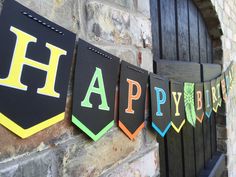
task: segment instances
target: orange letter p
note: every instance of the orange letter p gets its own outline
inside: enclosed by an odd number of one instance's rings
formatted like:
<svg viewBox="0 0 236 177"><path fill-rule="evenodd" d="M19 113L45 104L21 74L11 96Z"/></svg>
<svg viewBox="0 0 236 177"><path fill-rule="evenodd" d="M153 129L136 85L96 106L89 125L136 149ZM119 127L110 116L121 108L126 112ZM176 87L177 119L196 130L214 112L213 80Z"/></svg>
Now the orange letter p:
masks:
<svg viewBox="0 0 236 177"><path fill-rule="evenodd" d="M136 81L129 79L127 79L128 85L129 83L128 96L128 108L126 109L125 110L126 113L134 114L134 110L132 108L132 104L133 102L131 101L136 100L138 100L140 98L142 89L141 88L140 84ZM136 86L137 90L136 94L133 94L133 92L134 84Z"/></svg>

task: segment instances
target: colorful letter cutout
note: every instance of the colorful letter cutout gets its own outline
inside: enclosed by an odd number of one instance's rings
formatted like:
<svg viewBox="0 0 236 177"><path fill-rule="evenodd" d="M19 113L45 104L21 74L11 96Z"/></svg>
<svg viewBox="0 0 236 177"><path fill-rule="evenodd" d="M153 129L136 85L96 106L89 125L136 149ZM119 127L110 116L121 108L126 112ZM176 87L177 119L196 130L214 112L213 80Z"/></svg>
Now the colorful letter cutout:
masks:
<svg viewBox="0 0 236 177"><path fill-rule="evenodd" d="M169 81L166 79L160 78L159 76L152 73L150 75L150 84L151 100L152 120L152 126L163 138L171 126L170 106L169 84Z"/></svg>
<svg viewBox="0 0 236 177"><path fill-rule="evenodd" d="M177 82L171 81L171 124L174 129L178 134L185 123L185 118L184 101L184 96L183 92L184 90L183 83L179 82Z"/></svg>
<svg viewBox="0 0 236 177"><path fill-rule="evenodd" d="M95 47L80 39L78 43L77 59L76 63L74 83L73 96L73 101L72 122L83 131L91 138L96 141L110 129L114 124L114 108L116 87L118 79L119 69L119 59Z"/></svg>
<svg viewBox="0 0 236 177"><path fill-rule="evenodd" d="M0 106L0 124L1 124L22 138L28 137L64 119L66 101L69 76L75 41L75 34L72 33L42 17L21 5L13 0L6 0L3 9L0 19L1 30L0 31L0 40L3 41L0 45L0 95L1 99Z"/></svg>
<svg viewBox="0 0 236 177"><path fill-rule="evenodd" d="M217 88L216 79L215 79L211 81L211 86L212 100L212 104L213 110L216 114L217 113L219 104L218 101L218 93Z"/></svg>
<svg viewBox="0 0 236 177"><path fill-rule="evenodd" d="M204 82L204 90L205 106L205 113L208 118L212 117L211 116L212 110L212 97L211 86L211 82Z"/></svg>
<svg viewBox="0 0 236 177"><path fill-rule="evenodd" d="M196 83L195 86L195 107L196 117L199 122L202 123L202 122L204 118L204 99L203 84L201 83Z"/></svg>
<svg viewBox="0 0 236 177"><path fill-rule="evenodd" d="M126 135L132 140L133 140L144 127L145 100L146 96L146 89L148 78L148 72L142 69L132 65L122 60L121 64L121 68L119 94L119 123L118 121L119 126Z"/></svg>
<svg viewBox="0 0 236 177"><path fill-rule="evenodd" d="M195 110L194 95L194 83L184 83L184 94L185 110L187 119L190 124L195 127L196 123L196 114Z"/></svg>
<svg viewBox="0 0 236 177"><path fill-rule="evenodd" d="M221 78L220 76L221 82L221 90L223 99L226 104L227 98L226 85L224 74L222 74Z"/></svg>

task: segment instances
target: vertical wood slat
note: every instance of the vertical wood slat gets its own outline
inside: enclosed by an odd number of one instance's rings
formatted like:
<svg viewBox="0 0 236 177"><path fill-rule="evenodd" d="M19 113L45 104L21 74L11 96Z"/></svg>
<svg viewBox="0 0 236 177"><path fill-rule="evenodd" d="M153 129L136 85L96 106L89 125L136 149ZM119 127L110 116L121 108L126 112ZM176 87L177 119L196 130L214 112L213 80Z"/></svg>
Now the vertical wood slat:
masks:
<svg viewBox="0 0 236 177"><path fill-rule="evenodd" d="M175 17L176 12L174 0L159 0L160 4L159 13L160 17L159 18L160 24L159 29L160 27L160 33L159 35L161 39L161 48L160 46L161 52L161 58L164 59L170 59L174 60L177 59L177 48L176 41L177 43L176 28L176 15ZM176 158L175 154L176 155L171 147L175 145L178 145L179 141L171 141L171 138L173 138L173 130L170 130L170 133L167 134L164 139L165 141L165 146L166 154L165 159L166 157L166 176L170 177L172 174L172 172L177 174L181 176L182 175L182 171L181 170L177 172L176 171L176 165L179 166L175 163L171 163L173 162L172 158ZM158 69L157 67L157 71L158 73ZM173 143L175 144L170 144Z"/></svg>
<svg viewBox="0 0 236 177"><path fill-rule="evenodd" d="M176 60L177 56L176 39L176 31L175 12L175 5L174 0L159 0L160 2L160 6L159 11L160 9L160 15L159 19L162 19L160 20L161 36L161 48L162 52L161 59Z"/></svg>
<svg viewBox="0 0 236 177"><path fill-rule="evenodd" d="M196 123L196 127L194 129L195 134L194 138L195 142L195 155L196 171L196 176L200 176L199 175L201 171L202 169L203 171L204 165L204 152L203 131L203 125L197 121Z"/></svg>
<svg viewBox="0 0 236 177"><path fill-rule="evenodd" d="M152 50L154 58L153 57L154 61L155 61L159 59L160 59L160 49L159 26L159 13L158 15L159 10L157 9L159 9L158 4L159 6L158 0L150 0L150 3L152 8L150 8L151 17L152 21L152 40L153 50Z"/></svg>
<svg viewBox="0 0 236 177"><path fill-rule="evenodd" d="M213 59L212 54L213 50L212 52L212 42L210 37L208 33L207 34L207 62L209 63L213 63Z"/></svg>
<svg viewBox="0 0 236 177"><path fill-rule="evenodd" d="M160 166L160 177L167 177L167 173L168 169L166 165L167 162L166 153L167 155L165 143L165 139L161 137L161 136L157 134L157 141L159 144L159 150Z"/></svg>
<svg viewBox="0 0 236 177"><path fill-rule="evenodd" d="M188 31L188 27L187 4L187 0L175 0L175 9L176 31L176 40L177 56L176 60L189 60L189 52ZM182 136L182 132L178 133L172 128L168 131L168 132L166 136L167 149L168 157L168 176L183 177L184 175L184 161L183 157ZM178 164L177 161L172 159L178 159ZM172 76L172 80L174 76Z"/></svg>
<svg viewBox="0 0 236 177"><path fill-rule="evenodd" d="M189 49L189 40L188 17L188 0L176 0L176 5L177 13L176 11L177 17L177 37L178 41L177 45L178 49L178 59L182 61L189 61L190 56Z"/></svg>
<svg viewBox="0 0 236 177"><path fill-rule="evenodd" d="M211 120L211 156L212 158L217 151L217 147L216 149L217 146L216 139L216 120L215 115L217 114L213 113L213 118Z"/></svg>
<svg viewBox="0 0 236 177"><path fill-rule="evenodd" d="M199 176L201 172L204 168L204 166L205 160L204 162L205 157L204 138L204 123L206 122L201 123L197 121L195 129L194 128L195 135L194 140L195 138L195 151L196 169L196 176ZM201 16L200 12L198 11L197 15L198 23L198 31L199 51L199 55L200 63L206 63L207 61L207 49L206 30L205 25ZM201 77L201 81L203 81L202 79ZM208 128L210 128L209 126Z"/></svg>
<svg viewBox="0 0 236 177"><path fill-rule="evenodd" d="M192 162L185 161L185 176L197 176L199 169L201 165L201 156L195 156L199 154L200 150L199 146L201 145L200 141L198 141L200 134L200 128L198 124L198 122L195 128L194 128L189 124L185 127L183 129L183 140L185 144L187 144L191 143L194 153L192 154L194 157ZM190 61L197 62L199 62L199 34L198 15L198 11L196 7L191 0L188 0L189 29L189 37L190 51L189 49L190 57ZM188 170L190 164L191 162L191 166L194 166L194 173ZM191 138L189 140L188 134L190 134ZM188 143L186 142L184 141L188 141Z"/></svg>
<svg viewBox="0 0 236 177"><path fill-rule="evenodd" d="M213 153L215 152L216 146L215 139L216 141L215 123L215 119L214 114L213 112L209 120L206 116L205 118L204 125L204 139L205 157L205 166L210 159L211 159L212 155L212 153L211 152L213 148ZM210 80L215 78L221 74L221 66L216 64L202 64L203 80L204 81L210 81Z"/></svg>
<svg viewBox="0 0 236 177"><path fill-rule="evenodd" d="M190 55L191 61L200 63L199 62L199 49L198 32L198 11L196 7L193 3L192 0L188 0L189 12L188 10L189 16L189 37L190 51Z"/></svg>
<svg viewBox="0 0 236 177"><path fill-rule="evenodd" d="M199 53L200 57L200 63L207 63L207 53L206 38L206 27L202 17L200 13L201 12L198 12L198 16L199 30L199 46L200 52L199 50L200 55Z"/></svg>
<svg viewBox="0 0 236 177"><path fill-rule="evenodd" d="M168 137L167 138L168 160L169 167L168 165L169 176L173 176L180 175L179 169L180 170L181 168L181 159L175 159L180 156L181 156L181 150L179 150L179 147L183 146L182 147L184 151L183 162L184 160L184 167L183 176L188 177L196 176L195 175L195 164L194 147L194 143L193 128L187 121L183 127L182 139L180 138L174 139L173 137L177 137L178 137L177 133L173 133L172 137ZM177 61L173 61L159 60L157 63L157 74L158 74L167 78L176 80L177 81L196 82L200 82L201 77L200 66L199 64L195 63ZM172 146L176 144L176 147ZM181 143L180 145L180 141L181 139Z"/></svg>

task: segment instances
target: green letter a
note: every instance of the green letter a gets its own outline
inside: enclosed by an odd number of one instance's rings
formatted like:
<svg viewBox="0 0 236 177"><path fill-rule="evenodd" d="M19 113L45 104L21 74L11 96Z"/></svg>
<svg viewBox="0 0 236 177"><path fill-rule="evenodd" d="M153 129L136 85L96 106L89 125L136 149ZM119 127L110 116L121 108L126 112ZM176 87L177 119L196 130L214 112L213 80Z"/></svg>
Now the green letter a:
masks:
<svg viewBox="0 0 236 177"><path fill-rule="evenodd" d="M90 84L88 90L84 99L81 103L82 108L83 107L91 108L94 106L90 103L89 99L90 100L91 93L95 93L100 95L101 97L101 103L98 108L101 110L104 110L109 111L110 109L107 103L107 100L105 92L104 84L103 80L102 71L101 69L96 67L96 69ZM98 80L98 88L94 87L96 80Z"/></svg>

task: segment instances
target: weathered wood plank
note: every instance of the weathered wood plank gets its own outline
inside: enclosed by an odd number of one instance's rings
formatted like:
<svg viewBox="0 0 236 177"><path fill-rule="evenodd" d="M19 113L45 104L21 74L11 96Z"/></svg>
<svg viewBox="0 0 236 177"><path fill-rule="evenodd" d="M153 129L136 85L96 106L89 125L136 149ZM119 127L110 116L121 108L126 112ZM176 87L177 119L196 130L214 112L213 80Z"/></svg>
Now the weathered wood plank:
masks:
<svg viewBox="0 0 236 177"><path fill-rule="evenodd" d="M209 63L213 63L212 52L212 42L210 37L208 33L207 34L207 62Z"/></svg>
<svg viewBox="0 0 236 177"><path fill-rule="evenodd" d="M168 169L167 164L166 166L167 162L166 156L167 154L166 147L165 138L162 138L158 133L157 135L157 141L159 144L159 150L160 166L160 177L167 177L167 173Z"/></svg>
<svg viewBox="0 0 236 177"><path fill-rule="evenodd" d="M197 121L196 123L196 127L194 129L195 135L194 140L195 138L195 155L196 157L195 156L196 164L196 176L199 176L200 173L204 167L204 150L203 133L203 125Z"/></svg>
<svg viewBox="0 0 236 177"><path fill-rule="evenodd" d="M204 153L205 161L205 166L211 158L212 154L215 152L216 144L216 139L215 124L215 120L210 120L215 118L213 113L210 118L209 120L206 116L203 124L204 143L205 155ZM204 81L209 81L217 77L221 74L221 66L216 64L202 64L203 80ZM213 148L213 152L212 150Z"/></svg>
<svg viewBox="0 0 236 177"><path fill-rule="evenodd" d="M150 3L152 8L150 8L151 17L152 21L152 39L153 51L152 49L153 55L153 60L155 61L159 59L160 59L160 42L159 25L159 1L155 0L150 0Z"/></svg>
<svg viewBox="0 0 236 177"><path fill-rule="evenodd" d="M177 36L178 44L177 42L178 56L178 60L185 61L189 61L190 56L189 51L189 39L188 20L188 0L176 0L176 8L177 26Z"/></svg>
<svg viewBox="0 0 236 177"><path fill-rule="evenodd" d="M188 0L189 12L189 35L190 51L190 55L191 61L195 62L199 62L199 46L198 29L198 11L196 7L193 3L192 0Z"/></svg>
<svg viewBox="0 0 236 177"><path fill-rule="evenodd" d="M207 63L207 48L206 44L207 40L206 36L207 32L205 24L201 15L199 11L198 13L198 17L199 29L199 44L200 52L199 50L200 56L200 62L203 63Z"/></svg>
<svg viewBox="0 0 236 177"><path fill-rule="evenodd" d="M177 61L169 61L161 60L157 62L157 74L167 78L176 80L177 81L196 82L200 82L201 78L200 65L196 63L185 62ZM183 153L182 155L184 163L183 165L184 169L184 172L185 176L195 176L195 161L194 148L195 150L194 143L194 130L192 126L188 123L186 123L183 128L182 137L182 149ZM167 144L168 150L171 153L168 153L168 157L169 161L172 160L172 162L168 162L169 164L176 163L180 163L182 162L178 159L170 158L171 156L175 157L180 156L181 152L177 152L177 149L179 149L180 143L180 138L174 139L174 135L173 137L168 137L166 142L170 144ZM176 141L177 148L176 151L171 150L173 147L170 141ZM177 166L176 164L173 168L176 172L178 174L177 170ZM169 166L169 170L171 170L171 167ZM175 173L171 172L169 173L173 174Z"/></svg>
<svg viewBox="0 0 236 177"><path fill-rule="evenodd" d="M162 37L161 44L161 50L162 54L161 57L162 59L175 60L177 59L176 37L176 29L175 10L175 5L174 0L160 0L160 18L159 18L161 26L161 39Z"/></svg>

